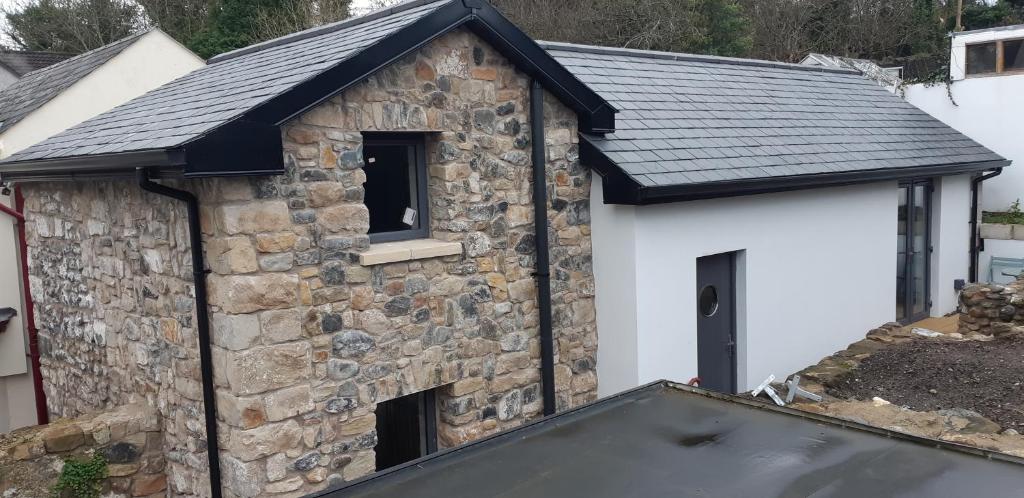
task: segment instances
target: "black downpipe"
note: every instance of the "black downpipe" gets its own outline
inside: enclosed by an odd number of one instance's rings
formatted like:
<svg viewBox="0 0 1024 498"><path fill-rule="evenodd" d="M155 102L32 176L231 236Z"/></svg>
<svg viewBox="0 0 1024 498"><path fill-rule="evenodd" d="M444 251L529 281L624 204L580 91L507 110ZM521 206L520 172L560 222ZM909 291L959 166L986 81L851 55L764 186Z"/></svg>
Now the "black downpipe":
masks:
<svg viewBox="0 0 1024 498"><path fill-rule="evenodd" d="M212 498L222 498L215 392L209 321L206 275L202 244L199 203L195 195L189 192L168 187L151 181L147 170L140 167L137 171L138 183L143 190L185 202L187 207L191 254L195 292L196 320L196 330L198 335L207 440L207 448L211 494Z"/></svg>
<svg viewBox="0 0 1024 498"><path fill-rule="evenodd" d="M978 222L979 214L979 189L982 182L997 176L1001 174L1003 168L997 168L993 172L973 178L971 185L971 192L970 245L969 280L970 283L978 283L979 274L978 276L980 252L983 250L983 240L980 236L980 230Z"/></svg>
<svg viewBox="0 0 1024 498"><path fill-rule="evenodd" d="M533 173L533 192L535 227L535 239L537 259L535 272L538 288L538 303L541 349L541 374L543 394L543 412L545 416L554 414L556 410L554 364L554 343L552 325L548 224L545 138L544 129L544 92L542 86L536 79L531 82L530 99L530 111Z"/></svg>

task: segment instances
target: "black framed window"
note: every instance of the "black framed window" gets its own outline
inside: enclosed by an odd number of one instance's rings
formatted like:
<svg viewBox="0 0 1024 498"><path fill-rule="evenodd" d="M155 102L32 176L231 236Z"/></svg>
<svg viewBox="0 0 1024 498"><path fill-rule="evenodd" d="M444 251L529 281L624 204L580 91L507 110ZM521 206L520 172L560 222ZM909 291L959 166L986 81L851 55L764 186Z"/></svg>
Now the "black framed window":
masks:
<svg viewBox="0 0 1024 498"><path fill-rule="evenodd" d="M364 134L363 156L366 178L364 200L369 212L370 224L369 233L371 242L383 242L425 238L429 236L429 218L427 196L427 179L424 136L415 134L380 133Z"/></svg>
<svg viewBox="0 0 1024 498"><path fill-rule="evenodd" d="M378 441L375 447L376 461L376 470L380 471L437 452L436 413L436 394L434 390L429 390L378 403L376 410L376 429Z"/></svg>

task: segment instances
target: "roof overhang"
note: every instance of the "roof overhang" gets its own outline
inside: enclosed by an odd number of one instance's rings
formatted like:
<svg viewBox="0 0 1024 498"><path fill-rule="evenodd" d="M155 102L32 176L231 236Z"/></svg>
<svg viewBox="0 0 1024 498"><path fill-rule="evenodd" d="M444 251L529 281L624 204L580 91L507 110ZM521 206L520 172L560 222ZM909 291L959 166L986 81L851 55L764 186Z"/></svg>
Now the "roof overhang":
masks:
<svg viewBox="0 0 1024 498"><path fill-rule="evenodd" d="M0 164L0 180L26 180L101 172L105 174L142 168L157 169L156 174L178 174L187 178L219 176L284 174L283 153L280 126L344 91L454 29L465 27L489 43L528 76L537 80L551 93L577 114L581 131L597 135L614 132L616 110L603 98L584 84L528 36L491 6L479 0L455 0L392 34L359 53L252 109L235 119L185 144L166 149L130 153L102 154L54 159L33 160Z"/></svg>
<svg viewBox="0 0 1024 498"><path fill-rule="evenodd" d="M917 166L913 167L876 169L750 179L722 182L711 182L662 186L644 186L632 178L584 137L581 141L581 160L583 164L591 167L604 178L603 187L604 200L605 204L644 205L772 193L806 189L843 186L876 182L966 174L1007 167L1011 162L1007 160Z"/></svg>

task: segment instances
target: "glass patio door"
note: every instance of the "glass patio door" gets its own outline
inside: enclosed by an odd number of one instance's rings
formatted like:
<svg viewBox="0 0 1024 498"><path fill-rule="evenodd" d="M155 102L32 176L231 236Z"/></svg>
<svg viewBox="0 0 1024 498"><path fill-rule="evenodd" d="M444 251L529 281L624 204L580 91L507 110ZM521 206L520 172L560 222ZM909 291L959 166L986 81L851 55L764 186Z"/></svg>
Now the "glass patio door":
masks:
<svg viewBox="0 0 1024 498"><path fill-rule="evenodd" d="M928 317L931 305L929 291L930 261L931 244L930 235L931 201L932 184L928 179L899 184L897 249L897 285L896 300L897 320L905 324Z"/></svg>

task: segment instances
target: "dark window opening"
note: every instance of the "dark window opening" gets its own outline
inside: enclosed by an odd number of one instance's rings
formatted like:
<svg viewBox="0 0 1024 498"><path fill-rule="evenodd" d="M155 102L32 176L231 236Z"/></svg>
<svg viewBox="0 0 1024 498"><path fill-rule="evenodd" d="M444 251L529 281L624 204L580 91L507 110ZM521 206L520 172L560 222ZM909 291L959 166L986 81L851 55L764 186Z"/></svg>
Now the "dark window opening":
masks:
<svg viewBox="0 0 1024 498"><path fill-rule="evenodd" d="M997 47L996 43L983 43L985 44L967 45L966 72L969 75L991 73L996 72L996 55Z"/></svg>
<svg viewBox="0 0 1024 498"><path fill-rule="evenodd" d="M1019 39L1015 40L1001 40L993 42L967 45L966 50L966 75L987 75L1005 73L1019 73L1024 70L1024 40Z"/></svg>
<svg viewBox="0 0 1024 498"><path fill-rule="evenodd" d="M437 451L436 422L436 393L432 390L401 397L378 404L376 410L376 429L378 440L375 450L376 456L376 470L379 471L417 459Z"/></svg>
<svg viewBox="0 0 1024 498"><path fill-rule="evenodd" d="M364 137L364 170L366 177L364 188L364 202L368 209L370 225L369 232L372 243L428 237L429 229L425 154L422 136L399 134L373 134Z"/></svg>

